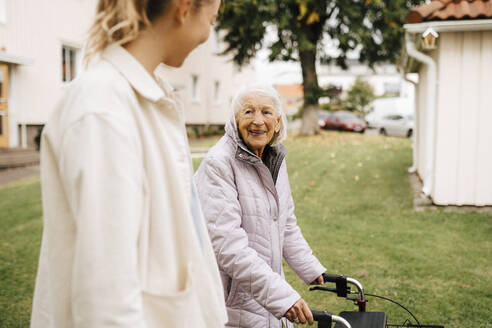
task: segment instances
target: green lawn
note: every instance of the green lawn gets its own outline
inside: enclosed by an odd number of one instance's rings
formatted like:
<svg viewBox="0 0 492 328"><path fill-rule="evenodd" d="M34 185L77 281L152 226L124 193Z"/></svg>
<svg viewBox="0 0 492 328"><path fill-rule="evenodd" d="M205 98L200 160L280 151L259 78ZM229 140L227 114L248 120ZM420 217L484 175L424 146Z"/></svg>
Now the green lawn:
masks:
<svg viewBox="0 0 492 328"><path fill-rule="evenodd" d="M0 188L0 327L28 327L31 309L31 301L37 267L42 229L41 214L42 216L41 197L39 179L30 179Z"/></svg>
<svg viewBox="0 0 492 328"><path fill-rule="evenodd" d="M492 313L490 303L492 299L492 213L463 213L445 212L441 209L416 212L412 209L412 195L406 170L411 164L411 142L406 139L374 137L332 132L314 137L304 138L291 138L285 143L289 150L287 160L292 190L299 222L305 236L318 257L331 273L341 273L361 281L367 292L389 297L408 307L422 323L443 324L447 327L492 327ZM34 179L0 188L0 327L28 327L32 294L41 234L41 213L39 180ZM330 293L312 292L286 267L287 280L302 294L312 308L336 313L354 309L353 304ZM391 322L401 323L408 317L401 309L387 302L370 299L368 310L387 312ZM195 160L195 167L201 161Z"/></svg>

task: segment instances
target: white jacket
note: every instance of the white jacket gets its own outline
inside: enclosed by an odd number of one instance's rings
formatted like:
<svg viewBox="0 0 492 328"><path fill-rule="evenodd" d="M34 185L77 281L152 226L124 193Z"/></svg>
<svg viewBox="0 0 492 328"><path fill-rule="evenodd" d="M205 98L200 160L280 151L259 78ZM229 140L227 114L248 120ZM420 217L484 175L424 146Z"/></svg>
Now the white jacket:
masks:
<svg viewBox="0 0 492 328"><path fill-rule="evenodd" d="M192 168L182 109L168 84L159 78L153 79L136 60L120 46L113 45L107 48L98 62L67 87L43 133L41 153L41 168L44 220L42 245L33 304L31 327L47 328L54 327L221 327L227 322L222 287L216 262L203 219L192 217Z"/></svg>

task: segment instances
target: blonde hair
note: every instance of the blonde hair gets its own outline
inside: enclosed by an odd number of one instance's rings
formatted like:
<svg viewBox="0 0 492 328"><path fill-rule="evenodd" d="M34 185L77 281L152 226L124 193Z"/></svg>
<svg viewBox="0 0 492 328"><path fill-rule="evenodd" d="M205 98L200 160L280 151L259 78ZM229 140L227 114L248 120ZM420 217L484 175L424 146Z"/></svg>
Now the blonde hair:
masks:
<svg viewBox="0 0 492 328"><path fill-rule="evenodd" d="M136 39L140 32L151 25L151 20L161 14L169 0L99 0L96 11L95 19L90 29L85 51L84 62L86 66L92 58L103 50L109 45L114 43L122 45Z"/></svg>
<svg viewBox="0 0 492 328"><path fill-rule="evenodd" d="M99 0L96 11L95 19L89 31L89 35L85 47L84 64L87 66L92 58L111 44L115 43L121 45L125 44L137 38L140 32L149 27L154 19L160 16L164 11L172 0ZM193 8L196 10L200 9L205 0L193 0Z"/></svg>

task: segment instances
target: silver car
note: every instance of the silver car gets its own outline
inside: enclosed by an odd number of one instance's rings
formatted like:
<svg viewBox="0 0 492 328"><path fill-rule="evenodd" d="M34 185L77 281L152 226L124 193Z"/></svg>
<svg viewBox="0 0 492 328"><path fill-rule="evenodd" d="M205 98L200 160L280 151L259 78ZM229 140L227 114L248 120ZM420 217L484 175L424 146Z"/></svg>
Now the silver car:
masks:
<svg viewBox="0 0 492 328"><path fill-rule="evenodd" d="M410 137L412 136L414 129L414 120L413 115L390 114L385 116L377 123L377 127L381 135L401 136Z"/></svg>

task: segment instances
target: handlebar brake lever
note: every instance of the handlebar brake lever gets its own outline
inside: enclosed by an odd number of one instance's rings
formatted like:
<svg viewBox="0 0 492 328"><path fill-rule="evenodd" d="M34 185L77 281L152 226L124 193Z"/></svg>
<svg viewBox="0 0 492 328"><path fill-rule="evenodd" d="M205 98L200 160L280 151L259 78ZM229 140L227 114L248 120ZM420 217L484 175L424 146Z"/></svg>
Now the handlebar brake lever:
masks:
<svg viewBox="0 0 492 328"><path fill-rule="evenodd" d="M308 290L313 291L318 290L331 292L336 293L337 293L337 289L336 288L332 288L317 286L313 287L312 287Z"/></svg>

